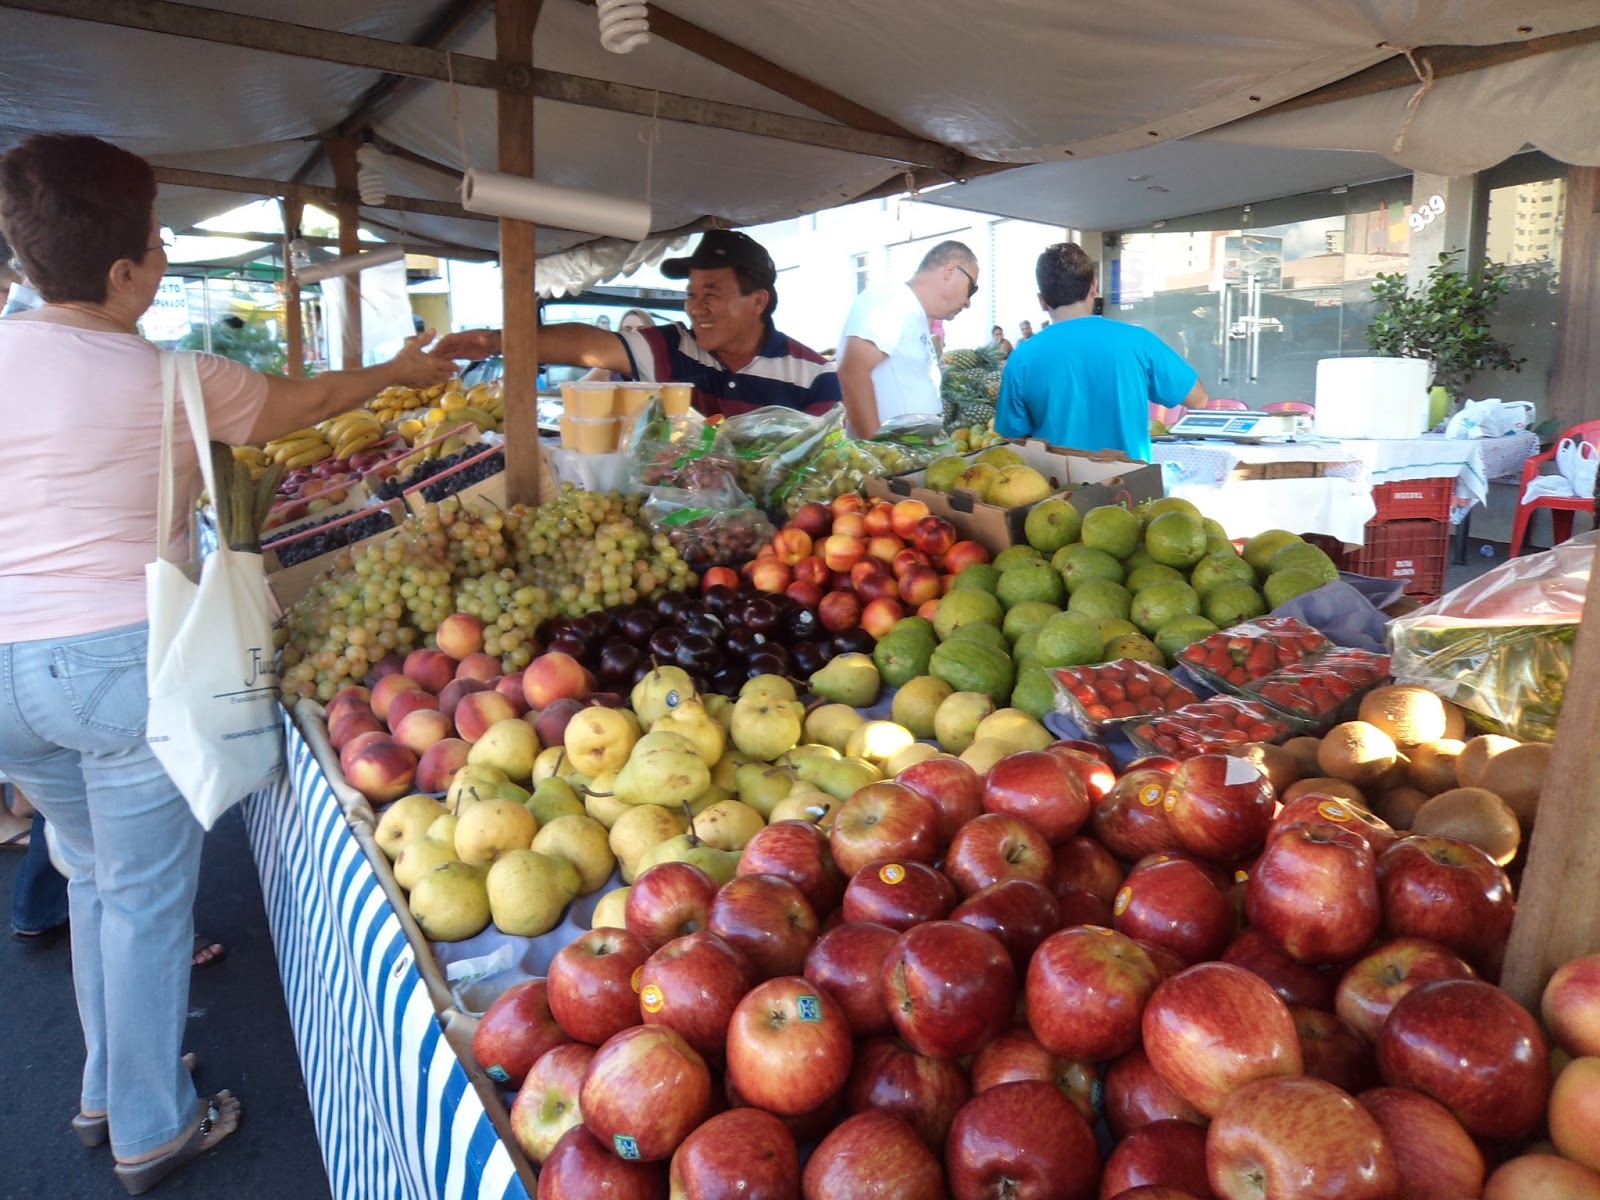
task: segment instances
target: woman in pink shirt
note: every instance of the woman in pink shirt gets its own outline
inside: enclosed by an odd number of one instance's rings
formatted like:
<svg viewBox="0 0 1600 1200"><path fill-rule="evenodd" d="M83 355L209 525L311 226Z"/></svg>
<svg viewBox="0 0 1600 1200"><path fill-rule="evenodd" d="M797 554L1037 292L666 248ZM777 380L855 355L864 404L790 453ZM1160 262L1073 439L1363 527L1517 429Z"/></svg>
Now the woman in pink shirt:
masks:
<svg viewBox="0 0 1600 1200"><path fill-rule="evenodd" d="M0 771L21 786L56 829L73 874L69 894L74 981L86 1048L80 1110L71 1123L86 1145L110 1140L117 1177L137 1195L234 1131L240 1104L228 1091L201 1101L181 1060L202 830L145 743L147 631L143 576L160 537L181 550L187 516L158 532L155 511L162 403L159 350L137 332L167 266L154 206L157 185L147 162L95 138L49 134L31 138L0 160L0 229L46 304L0 321L0 376L14 400L6 415L20 452L4 468L7 503L0 504ZM389 364L302 380L262 375L221 357L199 356L208 423L218 441L259 443L357 405L387 385L431 386L452 374L451 363L422 353L432 333L413 338ZM199 469L187 437L179 437L180 514L187 514L200 492Z"/></svg>

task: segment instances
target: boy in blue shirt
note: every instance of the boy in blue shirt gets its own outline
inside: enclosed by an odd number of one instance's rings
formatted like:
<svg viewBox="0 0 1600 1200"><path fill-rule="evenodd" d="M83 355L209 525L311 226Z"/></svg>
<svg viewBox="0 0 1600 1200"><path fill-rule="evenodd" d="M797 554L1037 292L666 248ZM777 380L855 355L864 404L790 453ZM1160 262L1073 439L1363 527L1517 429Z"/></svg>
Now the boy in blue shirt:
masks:
<svg viewBox="0 0 1600 1200"><path fill-rule="evenodd" d="M1134 460L1149 461L1151 450L1149 435L1150 405L1202 407L1208 398L1195 370L1155 335L1141 327L1093 315L1093 305L1098 294L1095 264L1078 244L1062 243L1047 247L1035 264L1040 303L1050 316L1049 324L1025 341L1019 341L1007 359L996 408L995 431L1007 438L1039 437L1059 447L1089 451L1116 449Z"/></svg>

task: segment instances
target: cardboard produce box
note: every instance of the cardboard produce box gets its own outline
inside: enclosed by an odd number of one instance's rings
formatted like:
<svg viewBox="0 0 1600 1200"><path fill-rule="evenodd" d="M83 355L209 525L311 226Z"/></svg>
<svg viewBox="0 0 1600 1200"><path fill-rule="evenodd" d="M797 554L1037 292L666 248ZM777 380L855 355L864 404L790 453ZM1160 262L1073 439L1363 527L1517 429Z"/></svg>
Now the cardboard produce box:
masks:
<svg viewBox="0 0 1600 1200"><path fill-rule="evenodd" d="M1051 483L1053 496L1066 499L1081 512L1107 504L1130 506L1164 495L1161 466L1132 460L1117 451L1086 452L1054 446L1039 439L1005 442ZM1010 545L1025 543L1024 523L1031 505L1006 508L984 503L973 494L959 489L948 495L923 487L924 471L903 476L867 481L866 494L893 500L918 499L928 506L930 513L950 520L962 538L976 540L995 555Z"/></svg>
<svg viewBox="0 0 1600 1200"><path fill-rule="evenodd" d="M354 552L371 541L390 536L406 515L405 507L397 501L385 501L335 520L274 541L262 549L269 590L280 608L286 610L305 596L318 576L334 565L340 554L346 551ZM381 525L377 531L350 540L354 530ZM318 552L307 558L304 553L313 550Z"/></svg>

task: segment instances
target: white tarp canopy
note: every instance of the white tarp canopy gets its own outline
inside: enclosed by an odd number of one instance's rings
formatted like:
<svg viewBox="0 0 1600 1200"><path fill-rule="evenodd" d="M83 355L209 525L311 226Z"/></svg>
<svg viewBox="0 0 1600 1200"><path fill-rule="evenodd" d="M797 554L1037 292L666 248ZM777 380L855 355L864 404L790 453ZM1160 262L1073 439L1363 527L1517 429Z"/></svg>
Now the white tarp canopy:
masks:
<svg viewBox="0 0 1600 1200"><path fill-rule="evenodd" d="M650 43L622 56L601 48L592 1L544 0L534 40L535 73L596 82L575 102L535 91L536 178L651 202L655 233L671 236L708 223L748 225L812 211L885 189L972 177L938 194L942 202L983 209L985 190L1027 187L1034 172L1059 172L1044 185L1070 199L1075 176L1135 176L1141 154L1232 160L1226 168L1204 168L1220 187L1282 194L1289 146L1333 153L1326 170L1380 179L1390 160L1436 170L1505 157L1529 140L1570 161L1600 162L1595 44L1439 80L1416 109L1403 155L1390 154L1412 88L1243 120L1421 47L1484 47L1557 37L1600 26L1600 0L1134 0L1095 5L1047 0L916 0L871 4L853 0L667 0ZM334 131L371 136L384 148L388 195L436 202L430 212L362 208L365 226L387 240L494 250L497 224L452 210L460 168L496 166L496 95L484 88L393 74L260 48L261 20L342 33L492 59L493 9L485 0L213 0L190 7L158 0L0 0L0 151L36 131L94 132L168 167L255 180L331 185L333 177L319 140ZM541 255L583 246L581 254L547 264L541 287L564 287L663 252L664 244L612 247L575 232L540 228ZM167 184L158 203L163 221L179 230L242 202L229 192ZM1194 211L1183 192L1144 189L1146 217ZM643 114L613 100L631 86L656 98ZM732 107L687 118L697 101ZM1069 214L1061 223L1102 228L1108 224ZM1215 151L1191 140L1214 129ZM1053 164L1011 172L996 164ZM1321 179L1309 158L1296 168Z"/></svg>

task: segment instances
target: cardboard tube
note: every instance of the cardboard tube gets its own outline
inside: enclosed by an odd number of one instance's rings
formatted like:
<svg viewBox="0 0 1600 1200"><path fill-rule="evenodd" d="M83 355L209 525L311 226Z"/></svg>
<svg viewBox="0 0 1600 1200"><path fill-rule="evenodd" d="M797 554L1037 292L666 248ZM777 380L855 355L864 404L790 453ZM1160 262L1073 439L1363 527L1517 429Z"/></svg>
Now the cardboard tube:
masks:
<svg viewBox="0 0 1600 1200"><path fill-rule="evenodd" d="M403 259L405 252L403 245L389 244L364 253L343 256L326 262L309 264L295 269L296 279L302 284L310 284Z"/></svg>
<svg viewBox="0 0 1600 1200"><path fill-rule="evenodd" d="M648 205L587 190L546 185L524 177L468 169L462 181L462 204L468 211L531 222L535 224L620 238L637 243L651 232L651 211Z"/></svg>

